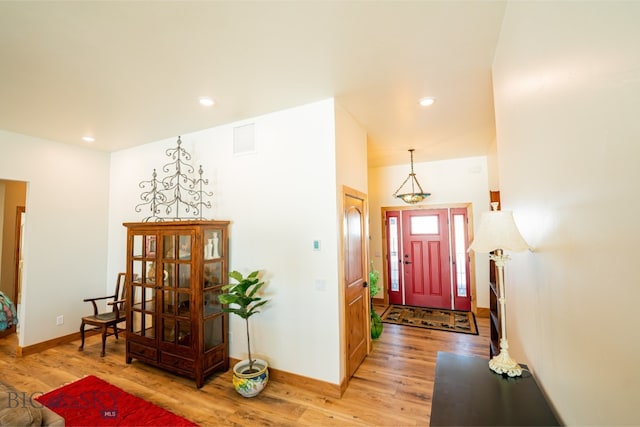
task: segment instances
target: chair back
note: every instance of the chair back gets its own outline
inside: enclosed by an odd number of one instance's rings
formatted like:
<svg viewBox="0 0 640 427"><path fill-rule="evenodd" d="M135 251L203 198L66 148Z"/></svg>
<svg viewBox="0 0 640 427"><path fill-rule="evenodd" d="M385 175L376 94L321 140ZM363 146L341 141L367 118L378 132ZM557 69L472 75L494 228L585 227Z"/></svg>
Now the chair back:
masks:
<svg viewBox="0 0 640 427"><path fill-rule="evenodd" d="M113 304L113 311L119 311L120 316L124 316L125 310L125 303L127 294L126 277L126 273L122 272L118 274L116 285L115 288L114 301L122 301L117 304Z"/></svg>

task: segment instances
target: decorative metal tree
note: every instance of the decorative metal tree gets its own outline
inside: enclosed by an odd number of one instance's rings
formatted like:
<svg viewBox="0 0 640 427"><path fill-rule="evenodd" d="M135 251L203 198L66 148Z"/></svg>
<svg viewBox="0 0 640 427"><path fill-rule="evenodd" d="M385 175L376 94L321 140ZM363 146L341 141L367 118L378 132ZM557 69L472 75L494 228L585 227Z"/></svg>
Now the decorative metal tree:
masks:
<svg viewBox="0 0 640 427"><path fill-rule="evenodd" d="M197 208L200 213L200 217L202 220L202 213L204 207L210 209L212 205L210 201L207 200L203 197L212 197L214 193L203 190L203 186L209 184L208 179L202 179L203 171L201 164L199 167L198 174L199 175L198 179L194 180L194 186L197 185L197 189L189 190L189 195L192 196L192 199Z"/></svg>
<svg viewBox="0 0 640 427"><path fill-rule="evenodd" d="M166 155L173 160L162 167L162 172L169 174L158 181L155 168L152 172L152 180L139 182L139 187L144 190L139 197L143 201L135 207L135 212L141 212L147 207L151 214L143 219L143 222L158 221L184 220L197 218L203 219L202 212L204 208L211 208L211 202L205 197L212 197L214 193L204 190L203 186L208 185L208 180L202 178L203 170L200 164L197 178L190 177L194 172L194 167L187 162L191 160L191 155L181 146L182 142L178 136L177 146L166 150Z"/></svg>

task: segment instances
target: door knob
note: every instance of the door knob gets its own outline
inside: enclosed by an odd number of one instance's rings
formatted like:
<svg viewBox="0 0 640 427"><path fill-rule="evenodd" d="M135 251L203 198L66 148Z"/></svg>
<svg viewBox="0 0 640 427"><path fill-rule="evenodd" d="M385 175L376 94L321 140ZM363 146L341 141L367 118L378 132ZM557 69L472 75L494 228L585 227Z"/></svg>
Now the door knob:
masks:
<svg viewBox="0 0 640 427"><path fill-rule="evenodd" d="M366 281L364 281L362 287L364 288L368 287L368 285Z"/></svg>

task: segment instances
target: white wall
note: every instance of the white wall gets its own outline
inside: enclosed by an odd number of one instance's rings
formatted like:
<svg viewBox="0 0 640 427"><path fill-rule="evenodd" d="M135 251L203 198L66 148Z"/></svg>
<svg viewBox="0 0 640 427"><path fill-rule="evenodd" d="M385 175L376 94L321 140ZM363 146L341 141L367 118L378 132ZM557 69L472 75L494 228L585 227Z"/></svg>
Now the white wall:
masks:
<svg viewBox="0 0 640 427"><path fill-rule="evenodd" d="M512 210L525 239L536 248L534 253L516 254L506 268L509 341L512 354L531 368L567 425L638 425L638 391L640 387L640 332L637 319L640 284L637 269L640 200L638 196L640 141L640 2L509 2L494 62L494 79L501 194L504 209Z"/></svg>
<svg viewBox="0 0 640 427"><path fill-rule="evenodd" d="M274 368L336 384L340 383L338 299L339 293L337 236L338 230L336 192L335 112L333 100L326 100L249 120L182 135L183 147L193 155L193 165L202 165L213 195L213 207L204 218L232 221L230 232L230 268L246 273L259 269L266 274L265 296L271 300L259 314L251 318L252 351L266 359ZM126 231L121 223L141 220L145 215L134 211L140 196L139 181L150 179L153 168L160 169L167 161L164 151L175 146L176 137L115 153L112 157L110 208L109 275L114 276L125 268ZM250 123L255 125L255 153L233 155L233 128ZM232 335L230 354L237 359L246 357L244 321L232 315L230 328ZM313 251L313 240L321 240L321 251ZM317 281L325 282L324 289L316 289Z"/></svg>
<svg viewBox="0 0 640 427"><path fill-rule="evenodd" d="M473 220L477 223L482 212L489 210L489 196L487 162L485 156L450 160L418 163L414 163L414 172L424 191L432 194L424 202L415 206L431 207L445 204L472 203ZM393 193L408 175L410 171L409 153L407 153L407 164L405 165L369 169L370 225L372 258L377 270L383 272L382 246L383 220L381 211L382 207L405 207L409 206L393 197ZM489 284L488 256L484 254L475 254L475 273L477 289L477 307L489 307Z"/></svg>
<svg viewBox="0 0 640 427"><path fill-rule="evenodd" d="M366 132L362 127L345 109L336 104L336 156L337 170L339 185L347 185L363 193L367 193L367 136ZM338 188L338 197L340 197L340 188Z"/></svg>
<svg viewBox="0 0 640 427"><path fill-rule="evenodd" d="M80 317L90 312L91 307L81 300L88 297L104 295L107 286L105 282L107 251L107 215L109 156L105 153L39 139L0 130L0 151L6 154L0 157L0 179L27 181L27 207L24 242L23 296L20 314L19 346L26 346L79 331ZM59 314L64 316L64 325L56 326L56 318Z"/></svg>
<svg viewBox="0 0 640 427"><path fill-rule="evenodd" d="M494 139L489 147L487 155L488 182L490 191L500 191L499 174L498 160L497 145L497 141Z"/></svg>

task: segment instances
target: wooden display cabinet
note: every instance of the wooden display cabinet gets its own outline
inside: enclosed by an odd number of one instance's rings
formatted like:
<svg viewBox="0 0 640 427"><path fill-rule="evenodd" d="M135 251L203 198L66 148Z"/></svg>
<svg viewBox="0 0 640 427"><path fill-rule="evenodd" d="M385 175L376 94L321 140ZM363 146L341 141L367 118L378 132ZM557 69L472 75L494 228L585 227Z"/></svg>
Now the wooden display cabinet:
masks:
<svg viewBox="0 0 640 427"><path fill-rule="evenodd" d="M228 221L193 220L187 221L128 223L123 224L127 229L127 316L126 363L130 364L134 358L174 373L195 379L198 388L202 387L205 377L215 371L229 369L228 347L228 314L223 312L217 298L222 286L228 283Z"/></svg>

